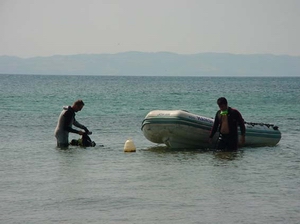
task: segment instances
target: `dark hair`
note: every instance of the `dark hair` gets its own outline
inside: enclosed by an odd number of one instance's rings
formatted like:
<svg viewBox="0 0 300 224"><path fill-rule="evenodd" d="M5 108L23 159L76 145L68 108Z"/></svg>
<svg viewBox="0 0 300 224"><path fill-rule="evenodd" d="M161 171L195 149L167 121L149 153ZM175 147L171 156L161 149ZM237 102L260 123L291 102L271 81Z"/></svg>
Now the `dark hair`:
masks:
<svg viewBox="0 0 300 224"><path fill-rule="evenodd" d="M80 106L84 106L84 102L82 100L78 100L74 102L74 105Z"/></svg>
<svg viewBox="0 0 300 224"><path fill-rule="evenodd" d="M217 104L220 105L227 105L228 103L226 98L225 97L221 97L217 100Z"/></svg>

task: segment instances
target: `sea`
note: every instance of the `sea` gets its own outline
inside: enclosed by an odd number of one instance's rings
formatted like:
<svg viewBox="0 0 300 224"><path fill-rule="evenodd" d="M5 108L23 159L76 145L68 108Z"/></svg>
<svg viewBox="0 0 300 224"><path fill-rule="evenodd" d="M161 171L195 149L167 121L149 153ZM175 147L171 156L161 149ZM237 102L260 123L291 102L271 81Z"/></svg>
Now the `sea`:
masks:
<svg viewBox="0 0 300 224"><path fill-rule="evenodd" d="M1 124L0 147L0 223L7 224L14 223L45 224L49 223L158 224L218 224L300 223L300 215L300 77L200 77L126 76L0 75L0 120ZM213 118L218 108L216 102L220 96L226 97L230 106L239 110L247 122L270 123L278 126L282 134L280 142L275 147L242 148L237 152L216 152L212 150L197 149L193 150L172 150L163 145L158 145L147 140L141 130L142 121L151 110L186 110L194 114ZM85 104L84 109L76 114L76 120L87 126L93 134L89 137L98 144L94 147L85 148L73 146L63 150L57 148L54 133L58 118L63 106L71 105L76 99L82 99ZM124 143L131 138L136 147L136 153L124 153ZM79 135L70 133L70 139L78 139Z"/></svg>

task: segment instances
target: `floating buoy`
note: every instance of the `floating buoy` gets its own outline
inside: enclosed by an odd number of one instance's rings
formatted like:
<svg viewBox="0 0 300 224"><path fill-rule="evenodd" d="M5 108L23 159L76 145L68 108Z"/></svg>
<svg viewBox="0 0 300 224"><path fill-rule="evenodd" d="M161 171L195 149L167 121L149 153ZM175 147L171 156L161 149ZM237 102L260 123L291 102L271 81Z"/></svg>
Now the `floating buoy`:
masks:
<svg viewBox="0 0 300 224"><path fill-rule="evenodd" d="M124 152L136 152L136 148L133 141L131 140L133 139L129 139L125 142L124 147Z"/></svg>

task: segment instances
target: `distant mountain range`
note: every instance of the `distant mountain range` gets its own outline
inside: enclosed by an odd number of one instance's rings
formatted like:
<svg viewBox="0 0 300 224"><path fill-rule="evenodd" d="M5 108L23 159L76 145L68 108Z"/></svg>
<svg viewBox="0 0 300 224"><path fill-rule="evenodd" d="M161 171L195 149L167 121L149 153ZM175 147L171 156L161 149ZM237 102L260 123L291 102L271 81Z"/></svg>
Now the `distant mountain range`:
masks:
<svg viewBox="0 0 300 224"><path fill-rule="evenodd" d="M22 58L10 56L0 56L0 74L29 74L52 75L99 75L124 76L128 75L133 76L300 76L300 56L294 56L262 54L244 55L221 53L204 53L185 55L166 52L151 53L139 52L125 52L114 54L88 54L70 55L66 56L58 55L47 57Z"/></svg>

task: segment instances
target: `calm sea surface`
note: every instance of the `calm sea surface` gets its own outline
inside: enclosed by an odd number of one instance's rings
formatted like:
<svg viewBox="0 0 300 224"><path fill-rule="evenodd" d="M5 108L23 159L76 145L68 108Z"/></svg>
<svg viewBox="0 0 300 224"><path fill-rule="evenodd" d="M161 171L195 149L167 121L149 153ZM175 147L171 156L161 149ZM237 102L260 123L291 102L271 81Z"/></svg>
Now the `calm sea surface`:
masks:
<svg viewBox="0 0 300 224"><path fill-rule="evenodd" d="M299 137L300 125L300 78L281 78L153 77L57 76L0 75L0 119L1 125L0 144L0 223L140 223L146 224L193 223L213 224L218 223L300 223L300 141ZM270 123L276 124L282 132L282 139L276 147L244 148L236 153L218 153L200 150L186 150L174 151L150 142L144 137L140 129L142 121L149 111L157 109L183 109L199 115L213 117L217 109L216 101L219 96L224 96L229 100L229 105L238 109L246 121ZM98 145L93 148L80 148L72 147L67 150L56 149L56 141L53 133L60 113L64 105L69 105L79 98L85 102L85 108L76 114L77 120L87 126L94 134L90 136ZM137 148L137 153L123 153L124 142L131 137ZM70 140L79 136L70 134Z"/></svg>

